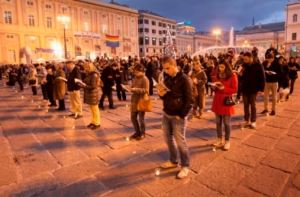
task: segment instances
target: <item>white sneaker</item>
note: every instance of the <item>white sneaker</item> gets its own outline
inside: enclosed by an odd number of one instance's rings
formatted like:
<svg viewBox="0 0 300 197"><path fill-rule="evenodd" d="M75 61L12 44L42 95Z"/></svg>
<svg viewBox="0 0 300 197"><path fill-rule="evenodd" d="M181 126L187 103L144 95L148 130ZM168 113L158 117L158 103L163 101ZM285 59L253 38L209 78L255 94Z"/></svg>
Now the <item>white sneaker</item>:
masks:
<svg viewBox="0 0 300 197"><path fill-rule="evenodd" d="M252 122L250 125L251 130L252 129L256 129L256 122Z"/></svg>
<svg viewBox="0 0 300 197"><path fill-rule="evenodd" d="M226 141L223 148L226 152L227 151L230 149L230 142L228 141Z"/></svg>
<svg viewBox="0 0 300 197"><path fill-rule="evenodd" d="M166 162L159 166L164 169L174 168L177 168L178 166L178 164L174 163L171 162L171 161L167 161L169 162Z"/></svg>
<svg viewBox="0 0 300 197"><path fill-rule="evenodd" d="M215 146L217 148L219 148L223 146L223 142L222 138L218 138L214 144L212 145Z"/></svg>
<svg viewBox="0 0 300 197"><path fill-rule="evenodd" d="M182 179L188 176L189 172L189 168L187 167L182 167L182 168L177 175L178 180L179 179Z"/></svg>

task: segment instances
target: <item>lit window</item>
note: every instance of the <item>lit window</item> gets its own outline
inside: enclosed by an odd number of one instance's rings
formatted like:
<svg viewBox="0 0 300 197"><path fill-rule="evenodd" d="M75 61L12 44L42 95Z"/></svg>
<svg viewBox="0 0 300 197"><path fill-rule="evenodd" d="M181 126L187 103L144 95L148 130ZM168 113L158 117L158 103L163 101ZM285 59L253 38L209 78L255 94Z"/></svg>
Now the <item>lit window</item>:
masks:
<svg viewBox="0 0 300 197"><path fill-rule="evenodd" d="M6 24L12 24L12 12L10 11L5 11L4 14L4 19Z"/></svg>
<svg viewBox="0 0 300 197"><path fill-rule="evenodd" d="M52 28L52 18L51 17L47 17L47 28Z"/></svg>
<svg viewBox="0 0 300 197"><path fill-rule="evenodd" d="M35 26L35 22L34 17L33 15L29 15L28 18L29 22L29 26Z"/></svg>

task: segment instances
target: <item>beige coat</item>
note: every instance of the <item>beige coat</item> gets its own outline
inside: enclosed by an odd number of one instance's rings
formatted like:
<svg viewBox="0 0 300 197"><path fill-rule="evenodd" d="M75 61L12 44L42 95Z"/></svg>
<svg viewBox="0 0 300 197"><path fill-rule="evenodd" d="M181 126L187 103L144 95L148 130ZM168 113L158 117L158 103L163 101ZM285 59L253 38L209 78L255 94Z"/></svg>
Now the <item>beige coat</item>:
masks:
<svg viewBox="0 0 300 197"><path fill-rule="evenodd" d="M55 73L54 76L55 78L53 86L53 96L55 100L60 100L64 99L66 91L66 82L58 78L61 77L66 78L66 76L63 70L62 69L58 69Z"/></svg>

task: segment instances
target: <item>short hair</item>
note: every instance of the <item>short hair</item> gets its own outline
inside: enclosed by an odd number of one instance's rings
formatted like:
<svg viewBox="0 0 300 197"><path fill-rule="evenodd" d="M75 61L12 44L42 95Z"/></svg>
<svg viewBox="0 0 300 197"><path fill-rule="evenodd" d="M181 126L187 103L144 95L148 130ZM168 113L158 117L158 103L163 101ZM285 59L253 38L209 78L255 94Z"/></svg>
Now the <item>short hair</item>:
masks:
<svg viewBox="0 0 300 197"><path fill-rule="evenodd" d="M176 66L176 62L174 58L170 56L166 56L162 58L162 64L168 63Z"/></svg>
<svg viewBox="0 0 300 197"><path fill-rule="evenodd" d="M134 71L145 72L145 68L143 64L139 64L139 63L134 66Z"/></svg>
<svg viewBox="0 0 300 197"><path fill-rule="evenodd" d="M274 58L274 55L270 53L269 53L265 55L265 58L268 59Z"/></svg>
<svg viewBox="0 0 300 197"><path fill-rule="evenodd" d="M251 55L253 54L249 52L245 52L243 55L243 56L252 57L254 57Z"/></svg>

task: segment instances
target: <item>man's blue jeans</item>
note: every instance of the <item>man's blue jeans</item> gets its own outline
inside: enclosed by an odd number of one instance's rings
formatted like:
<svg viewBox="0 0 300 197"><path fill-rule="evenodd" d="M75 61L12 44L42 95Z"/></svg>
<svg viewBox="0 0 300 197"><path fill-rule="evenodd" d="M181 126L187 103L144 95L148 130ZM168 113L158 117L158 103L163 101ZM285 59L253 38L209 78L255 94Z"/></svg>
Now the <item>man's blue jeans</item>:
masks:
<svg viewBox="0 0 300 197"><path fill-rule="evenodd" d="M169 150L170 156L170 161L173 163L178 163L177 151L175 143L175 141L179 150L181 161L181 166L184 167L189 167L190 163L189 162L189 154L188 147L187 147L185 135L186 131L187 120L186 119L182 119L174 116L164 115L163 117L162 124L162 128L164 132L165 141L166 141Z"/></svg>

